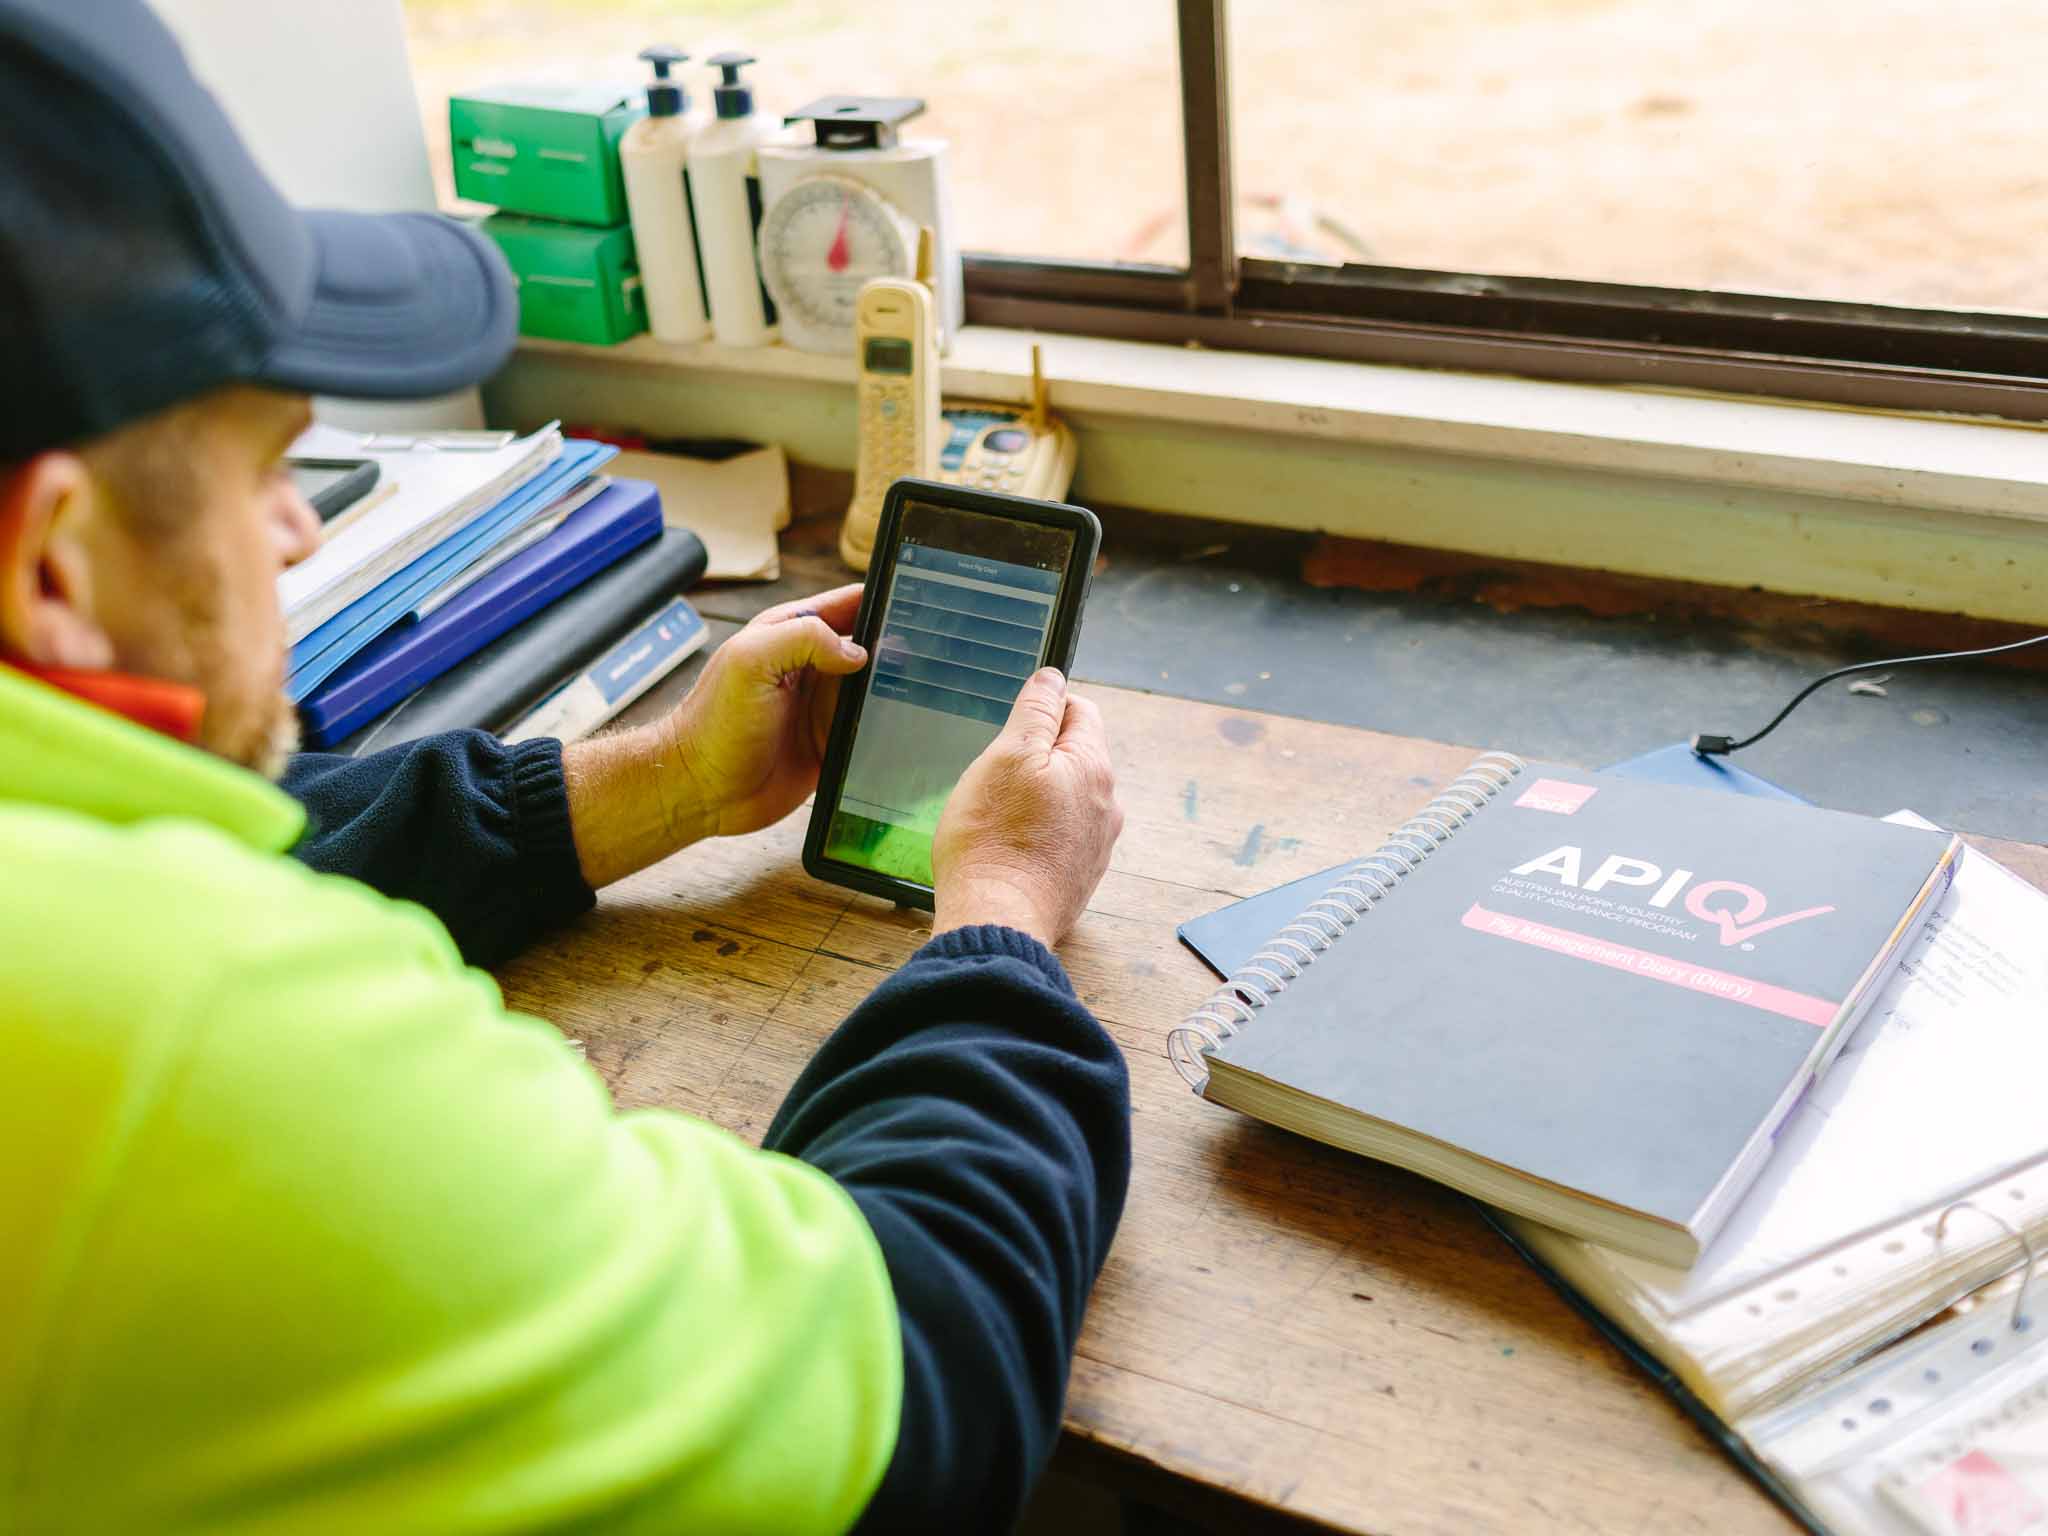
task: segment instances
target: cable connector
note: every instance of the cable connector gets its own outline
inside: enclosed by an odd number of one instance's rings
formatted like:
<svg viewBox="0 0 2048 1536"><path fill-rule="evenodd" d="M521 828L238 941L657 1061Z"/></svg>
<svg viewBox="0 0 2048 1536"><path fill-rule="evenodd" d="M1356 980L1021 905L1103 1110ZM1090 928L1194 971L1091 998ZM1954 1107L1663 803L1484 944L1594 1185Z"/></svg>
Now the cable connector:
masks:
<svg viewBox="0 0 2048 1536"><path fill-rule="evenodd" d="M1813 680L1797 693L1760 731L1739 741L1720 735L1694 734L1691 743L1692 752L1701 757L1727 754L1747 748L1771 733L1808 697L1824 685L1841 677L1896 667L1969 659L2007 653L2048 643L2048 633L2001 645L1972 650L1932 654L1859 663L1839 668Z"/></svg>

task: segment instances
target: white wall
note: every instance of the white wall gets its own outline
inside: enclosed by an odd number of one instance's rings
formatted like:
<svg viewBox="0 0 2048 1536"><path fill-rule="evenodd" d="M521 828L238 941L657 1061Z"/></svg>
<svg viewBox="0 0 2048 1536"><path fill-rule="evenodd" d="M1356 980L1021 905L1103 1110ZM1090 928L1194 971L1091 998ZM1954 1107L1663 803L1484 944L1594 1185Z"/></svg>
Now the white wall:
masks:
<svg viewBox="0 0 2048 1536"><path fill-rule="evenodd" d="M406 49L400 0L152 0L154 7L179 38L200 78L221 98L267 172L294 202L374 211L434 207L434 195Z"/></svg>
<svg viewBox="0 0 2048 1536"><path fill-rule="evenodd" d="M435 195L406 46L400 0L151 0L181 42L197 74L219 97L261 165L291 200L306 205L372 211L433 208ZM393 404L321 400L315 409L323 420L364 429L480 425L482 412L474 389L434 402Z"/></svg>

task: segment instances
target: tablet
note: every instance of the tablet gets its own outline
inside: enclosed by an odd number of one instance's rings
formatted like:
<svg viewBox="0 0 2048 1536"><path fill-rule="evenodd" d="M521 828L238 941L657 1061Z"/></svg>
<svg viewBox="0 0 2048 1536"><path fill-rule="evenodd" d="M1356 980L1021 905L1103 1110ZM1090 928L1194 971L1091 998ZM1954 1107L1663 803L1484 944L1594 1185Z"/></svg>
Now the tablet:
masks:
<svg viewBox="0 0 2048 1536"><path fill-rule="evenodd" d="M1100 524L1088 509L903 478L886 495L854 636L869 652L870 665L842 682L804 852L805 866L815 877L929 910L933 905L931 843L946 801L964 771L1001 731L1024 680L1045 664L1069 671L1100 539Z"/></svg>

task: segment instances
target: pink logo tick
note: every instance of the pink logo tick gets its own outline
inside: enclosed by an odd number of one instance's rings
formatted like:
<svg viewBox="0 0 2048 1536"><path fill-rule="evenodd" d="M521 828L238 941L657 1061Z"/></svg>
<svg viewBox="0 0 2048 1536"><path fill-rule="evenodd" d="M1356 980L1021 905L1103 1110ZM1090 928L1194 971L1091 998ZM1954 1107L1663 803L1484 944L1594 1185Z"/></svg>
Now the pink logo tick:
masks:
<svg viewBox="0 0 2048 1536"><path fill-rule="evenodd" d="M1732 881L1708 881L1695 886L1685 896L1685 906L1696 918L1718 924L1721 945L1730 947L1776 928L1835 911L1832 905L1814 907L1763 920L1768 901L1761 891L1745 883ZM1717 892L1739 893L1743 899L1740 908L1710 906L1707 898Z"/></svg>

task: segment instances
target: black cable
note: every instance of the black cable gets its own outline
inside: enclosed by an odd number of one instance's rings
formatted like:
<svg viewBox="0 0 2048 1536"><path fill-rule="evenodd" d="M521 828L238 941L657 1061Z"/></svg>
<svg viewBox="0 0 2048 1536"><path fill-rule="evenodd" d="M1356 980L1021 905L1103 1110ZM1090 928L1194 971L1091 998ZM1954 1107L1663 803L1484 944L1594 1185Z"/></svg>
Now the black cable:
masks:
<svg viewBox="0 0 2048 1536"><path fill-rule="evenodd" d="M1809 696L1826 684L1840 678L1862 672L1994 655L2048 643L2048 633L2027 639L1982 649L1941 653L1874 661L1842 667L1815 679L1791 699L1768 724L1751 736L1737 742L1726 735L1695 734L1691 743L1692 750L1699 756L1725 755L1746 748L1767 736Z"/></svg>

